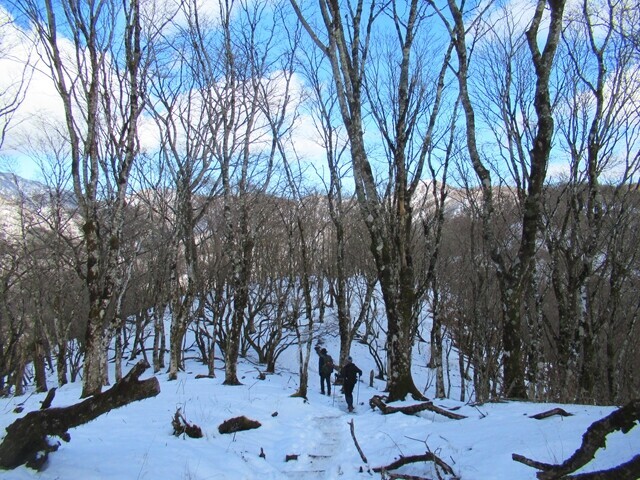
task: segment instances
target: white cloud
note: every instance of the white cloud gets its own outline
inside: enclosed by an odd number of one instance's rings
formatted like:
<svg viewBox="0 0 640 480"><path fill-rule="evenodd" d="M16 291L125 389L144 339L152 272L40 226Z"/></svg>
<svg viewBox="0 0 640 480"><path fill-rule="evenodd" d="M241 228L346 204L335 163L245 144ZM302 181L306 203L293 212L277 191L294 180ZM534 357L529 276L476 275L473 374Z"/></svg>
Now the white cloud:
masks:
<svg viewBox="0 0 640 480"><path fill-rule="evenodd" d="M7 49L0 57L0 89L4 89L16 78L20 76L28 62L30 66L31 77L27 93L15 116L10 133L0 155L11 156L16 160L13 167L26 166L30 168L13 168L17 173L32 178L34 174L35 167L32 161L25 156L27 143L34 141L45 125L53 125L62 132L66 131L63 104L52 79L48 65L33 50L33 34L29 30L21 29L13 23L7 23L2 28L3 37L12 41L1 43ZM293 122L292 135L289 139L288 148L294 149L303 161L319 165L325 165L325 151L321 139L311 115L298 108L305 97L303 81L297 76L292 75L289 93L289 122ZM142 149L151 152L157 149L160 143L160 133L154 120L148 116L142 116L139 121L139 135ZM285 76L282 71L275 71L262 81L268 85L270 102L274 108L285 100ZM160 3L152 2L147 3L148 10L152 4L163 10L166 19L167 12L178 8L177 0L164 0ZM61 39L62 50L73 60L75 49L71 42ZM216 2L197 0L201 3L208 5L208 14L215 18ZM256 148L268 148L271 140L265 137L254 143ZM263 131L267 132L266 119L258 119L258 124ZM154 13L156 20L162 17L159 9ZM186 98L194 99L194 95L185 95ZM7 14L0 9L0 14ZM197 113L197 107L193 112Z"/></svg>

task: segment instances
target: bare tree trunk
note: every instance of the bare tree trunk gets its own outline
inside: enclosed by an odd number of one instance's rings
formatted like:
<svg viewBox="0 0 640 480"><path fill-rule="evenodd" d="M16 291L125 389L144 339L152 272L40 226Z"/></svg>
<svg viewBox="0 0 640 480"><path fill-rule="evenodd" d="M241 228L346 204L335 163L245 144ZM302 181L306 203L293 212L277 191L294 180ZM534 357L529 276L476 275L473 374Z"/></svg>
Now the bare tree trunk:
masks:
<svg viewBox="0 0 640 480"><path fill-rule="evenodd" d="M68 383L67 374L68 370L67 363L67 341L57 343L55 354L56 358L56 367L58 386L62 386Z"/></svg>
<svg viewBox="0 0 640 480"><path fill-rule="evenodd" d="M554 127L549 82L556 50L559 43L565 0L555 0L548 3L551 12L549 29L540 53L539 29L548 1L539 0L530 25L525 33L536 75L534 105L537 117L536 131L529 154L529 169L526 176L526 189L521 187L519 193L523 199L520 241L517 255L514 261L510 260L501 249L495 233L493 190L491 173L484 163L477 147L475 110L468 90L469 66L468 49L466 41L468 31L463 16L464 1L459 8L454 0L448 0L448 7L453 20L453 25L440 14L454 40L458 61L457 75L461 101L465 114L468 152L483 192L483 207L481 216L483 225L483 240L490 250L492 259L496 267L500 285L503 314L502 340L503 344L504 394L511 397L526 398L525 375L522 351L522 322L523 293L528 283L537 246L537 235L542 203L542 191L547 169ZM429 3L437 9L434 2Z"/></svg>
<svg viewBox="0 0 640 480"><path fill-rule="evenodd" d="M48 391L45 358L46 354L42 340L37 340L34 342L33 351L34 356L33 361L35 374L36 390L38 392L44 392Z"/></svg>
<svg viewBox="0 0 640 480"><path fill-rule="evenodd" d="M90 220L85 223L83 228L85 236L87 255L87 274L86 281L89 291L89 313L84 336L85 356L83 367L83 386L82 397L85 398L101 392L106 373L105 369L107 352L103 348L103 337L105 333L106 313L107 303L111 295L110 289L101 289L99 266L99 242L94 221ZM106 295L103 298L103 291Z"/></svg>
<svg viewBox="0 0 640 480"><path fill-rule="evenodd" d="M416 289L411 239L412 233L412 198L422 172L427 152L432 146L432 133L439 110L442 85L439 81L435 89L437 93L425 132L421 132L421 141L413 137L416 127L412 119L424 113L423 96L413 96L412 84L424 80L413 77L414 39L423 14L419 1L411 1L406 9L406 18L399 19L395 1L381 7L374 2L359 0L354 11L332 0L320 1L323 25L315 29L306 19L296 0L290 1L309 36L330 64L341 117L348 136L357 201L371 240L370 249L375 261L379 282L384 300L387 323L387 350L389 370L387 389L391 400L402 400L409 394L417 398L423 396L414 383L411 371L413 341L415 333L417 312L423 300L423 293ZM394 79L377 82L376 78L366 78L371 36L378 15L385 15L384 8L394 21L398 36L397 61L399 66L392 75ZM373 114L385 145L390 176L385 199L379 190L380 186L368 157L364 133L363 108L365 97L371 101ZM381 94L395 99L392 105L376 103L382 92L376 86L389 85L391 91ZM409 147L413 142L421 145L414 154ZM389 107L393 112L393 121L389 123ZM321 33L326 36L326 41L321 40Z"/></svg>
<svg viewBox="0 0 640 480"><path fill-rule="evenodd" d="M432 303L432 324L430 341L431 351L431 355L428 367L436 371L436 398L446 398L445 390L443 366L442 331L443 326L441 320L439 293L437 289L434 289Z"/></svg>
<svg viewBox="0 0 640 480"><path fill-rule="evenodd" d="M115 371L114 373L116 382L122 378L122 371L123 349L123 343L122 338L123 334L122 327L116 329L114 337L114 355Z"/></svg>
<svg viewBox="0 0 640 480"><path fill-rule="evenodd" d="M166 304L159 304L154 307L153 315L154 331L153 356L153 369L155 374L165 367L164 361L165 347L165 338L164 317L166 309Z"/></svg>
<svg viewBox="0 0 640 480"><path fill-rule="evenodd" d="M188 285L176 289L176 298L173 299L172 316L169 338L169 359L168 380L177 380L179 370L184 370L183 353L183 345L184 339L188 325L191 321L191 315L194 298L191 285L193 278L187 278L185 279L177 279L176 282L185 281Z"/></svg>
<svg viewBox="0 0 640 480"><path fill-rule="evenodd" d="M12 381L14 388L14 396L20 396L24 395L25 391L24 386L24 380L26 369L27 364L26 353L27 355L26 349L20 347L19 343L15 353L12 377Z"/></svg>
<svg viewBox="0 0 640 480"><path fill-rule="evenodd" d="M122 286L117 264L120 258L124 206L131 169L138 152L137 123L141 110L140 70L142 59L139 0L132 0L121 5L113 2L105 9L95 4L69 5L63 1L64 15L59 15L59 7L50 0L45 0L43 9L36 1L28 0L19 5L45 45L54 83L64 106L66 132L70 150L71 175L75 194L84 223L82 227L86 252L86 285L88 290L89 310L84 340L85 356L82 396L86 397L100 392L106 375L104 343L111 318L107 318L107 309L114 300L113 295ZM78 55L63 55L58 31L68 31ZM114 77L120 82L122 96L115 100ZM71 82L68 75L69 70L76 72Z"/></svg>

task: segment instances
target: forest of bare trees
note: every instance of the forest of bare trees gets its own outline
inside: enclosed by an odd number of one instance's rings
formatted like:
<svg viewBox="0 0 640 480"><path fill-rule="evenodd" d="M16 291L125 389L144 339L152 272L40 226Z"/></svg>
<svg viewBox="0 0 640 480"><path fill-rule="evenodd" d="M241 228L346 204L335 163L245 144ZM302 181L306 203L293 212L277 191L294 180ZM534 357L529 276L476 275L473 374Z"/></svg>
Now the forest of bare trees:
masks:
<svg viewBox="0 0 640 480"><path fill-rule="evenodd" d="M82 380L84 397L96 394L109 382L107 362L114 362L117 381L126 355L141 356L175 380L187 354L199 357L212 377L224 369L224 384L238 385L237 360L250 354L271 373L285 348L297 349L300 368L298 395L306 397L310 357L324 324L334 322L340 337L340 361L345 361L355 340L367 344L391 401L424 395L411 376L417 344L433 372L438 397L451 396L449 350L457 350L461 400L507 398L608 404L636 398L640 389L639 315L640 209L640 8L634 2L541 0L527 2L375 1L123 1L23 0L9 3L0 22L0 57L10 56L9 39L30 46L19 75L0 91L0 140L12 144L12 154L40 166L38 188L5 173L0 241L0 391L19 396L30 381L42 392L55 370L58 384ZM60 120L20 115L32 71L45 72L61 105Z"/></svg>

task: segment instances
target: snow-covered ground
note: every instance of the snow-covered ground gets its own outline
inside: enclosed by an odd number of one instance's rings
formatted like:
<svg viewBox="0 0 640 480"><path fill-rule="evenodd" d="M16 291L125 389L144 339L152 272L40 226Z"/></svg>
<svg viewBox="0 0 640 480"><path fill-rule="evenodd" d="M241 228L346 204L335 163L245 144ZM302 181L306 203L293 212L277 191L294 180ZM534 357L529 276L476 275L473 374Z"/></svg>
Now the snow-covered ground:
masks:
<svg viewBox="0 0 640 480"><path fill-rule="evenodd" d="M191 480L226 479L360 479L381 478L372 468L387 465L401 456L420 455L430 450L451 466L458 477L465 480L508 479L535 479L535 470L511 460L512 452L543 462L559 463L571 455L580 444L583 433L592 422L611 413L615 408L577 405L561 405L574 416L534 420L528 416L548 410L558 405L512 402L471 406L452 400L435 401L444 408L459 407L455 412L469 417L462 420L452 420L430 412L409 416L399 413L384 415L369 408L368 399L383 392L385 382L377 381L373 387L368 387L368 373L353 393L358 400L355 414L347 414L345 401L338 388L334 396L320 395L315 352L310 363L310 392L307 400L291 397L299 384L293 348L285 353L276 373L259 381L257 366L244 359L238 367L243 386L223 386L223 371L215 378L195 378L197 374L206 374L206 368L192 360L177 381L167 381L165 373L158 374L162 392L157 397L137 402L110 412L89 423L70 430L71 440L50 455L47 468L40 474L25 467L0 472L0 479L22 480L85 479L187 479ZM640 427L628 433L612 435L607 446L582 472L602 469L628 461L640 451ZM20 416L13 411L20 404L26 412L38 409L46 394L31 393L21 397L0 399L0 431ZM200 426L205 434L201 439L172 436L171 420L179 407L189 422ZM241 415L260 421L261 428L230 434L219 434L218 427L224 420ZM58 389L52 406L61 407L78 402L82 385L72 384ZM438 478L430 462L403 467L399 472L430 478ZM366 373L374 366L363 345L354 344L352 351L355 363ZM421 387L428 383L428 371L417 357L415 369L416 383ZM356 437L368 462L361 459L350 433L350 421L354 423ZM337 359L337 345L326 341L329 352ZM297 460L285 461L286 455L299 455ZM141 378L152 375L149 369Z"/></svg>

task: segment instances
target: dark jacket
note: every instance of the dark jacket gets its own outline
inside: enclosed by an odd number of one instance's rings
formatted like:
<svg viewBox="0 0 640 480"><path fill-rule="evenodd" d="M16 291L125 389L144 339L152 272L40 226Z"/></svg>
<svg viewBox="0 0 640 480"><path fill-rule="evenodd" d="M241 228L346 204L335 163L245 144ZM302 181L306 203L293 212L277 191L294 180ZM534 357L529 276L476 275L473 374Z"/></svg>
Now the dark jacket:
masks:
<svg viewBox="0 0 640 480"><path fill-rule="evenodd" d="M341 375L344 380L345 385L347 384L351 385L355 384L359 375L362 375L362 371L354 364L350 362L343 367L341 371Z"/></svg>
<svg viewBox="0 0 640 480"><path fill-rule="evenodd" d="M331 356L326 354L321 357L321 361L319 367L320 374L327 377L330 377L335 367L333 360Z"/></svg>

